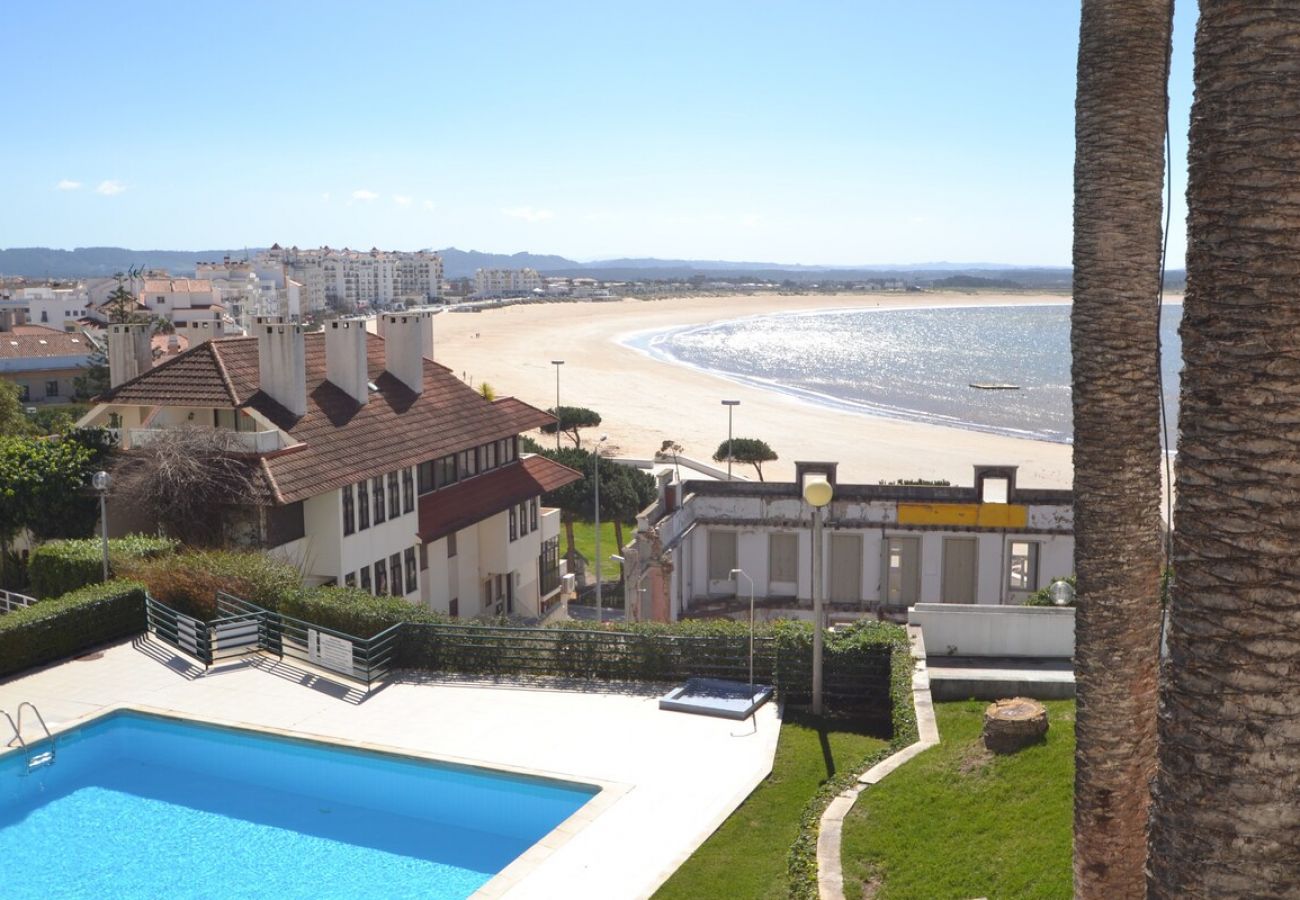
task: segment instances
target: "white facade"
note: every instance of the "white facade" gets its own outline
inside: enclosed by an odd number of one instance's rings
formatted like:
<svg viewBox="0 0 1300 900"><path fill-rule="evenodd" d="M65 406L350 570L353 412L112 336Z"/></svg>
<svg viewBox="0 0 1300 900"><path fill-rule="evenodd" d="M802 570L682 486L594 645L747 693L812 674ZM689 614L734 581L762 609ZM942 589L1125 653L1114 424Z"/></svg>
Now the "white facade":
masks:
<svg viewBox="0 0 1300 900"><path fill-rule="evenodd" d="M976 488L941 488L841 485L826 512L823 549L824 596L834 609L845 611L876 609L903 610L917 603L1020 605L1029 594L1073 572L1072 506L1069 491L1015 491L1014 468L1010 470L1009 502L985 502ZM812 607L812 563L811 510L793 484L690 481L683 489L665 475L660 502L641 516L632 553L634 562L629 580L644 578L649 589L642 598L642 618L669 619L748 598L749 581L729 574L736 567L753 580L755 598L783 611Z"/></svg>
<svg viewBox="0 0 1300 900"><path fill-rule="evenodd" d="M287 249L275 246L256 255L252 263L260 272L278 268L285 278L299 282L303 307L310 312L320 311L330 306L347 311L423 303L439 300L441 293L443 263L439 254L425 251L408 252L372 250L364 252L326 248L300 250L296 247Z"/></svg>
<svg viewBox="0 0 1300 900"><path fill-rule="evenodd" d="M487 297L500 296L518 296L544 290L544 284L538 272L532 268L514 269L480 269L475 272L475 295Z"/></svg>
<svg viewBox="0 0 1300 900"><path fill-rule="evenodd" d="M70 288L42 286L23 287L14 289L7 307L23 310L28 323L66 331L76 331L80 327L79 320L90 316L91 305L90 296L83 285Z"/></svg>

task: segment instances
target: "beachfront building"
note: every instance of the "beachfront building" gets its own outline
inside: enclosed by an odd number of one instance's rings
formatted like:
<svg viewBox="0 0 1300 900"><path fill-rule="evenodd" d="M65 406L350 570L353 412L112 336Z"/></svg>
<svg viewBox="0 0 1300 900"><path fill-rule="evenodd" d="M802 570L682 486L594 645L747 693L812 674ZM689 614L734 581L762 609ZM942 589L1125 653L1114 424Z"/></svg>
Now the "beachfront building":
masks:
<svg viewBox="0 0 1300 900"><path fill-rule="evenodd" d="M756 601L768 615L809 615L812 607L812 566L811 509L800 494L805 474L823 474L834 488L833 500L824 513L823 582L830 612L852 618L867 612L901 613L918 602L993 605L1019 605L1033 592L1073 572L1073 516L1071 491L1020 488L1014 466L975 466L973 486L837 484L835 463L799 462L794 483L675 480L671 471L660 472L658 501L639 516L636 539L626 553L633 612L646 620L669 621L688 616L748 609L749 582L730 573L739 568L752 580Z"/></svg>
<svg viewBox="0 0 1300 900"><path fill-rule="evenodd" d="M338 250L327 247L315 249L284 248L277 244L258 253L252 261L260 272L279 270L284 278L300 283L303 306L309 313L331 308L347 312L388 308L397 305L409 306L437 302L442 295L443 263L439 253L428 251L384 251L374 248L368 251Z"/></svg>
<svg viewBox="0 0 1300 900"><path fill-rule="evenodd" d="M68 403L75 399L75 379L84 373L96 344L83 332L70 333L40 325L16 325L0 332L0 378L17 386L19 401L24 404Z"/></svg>
<svg viewBox="0 0 1300 900"><path fill-rule="evenodd" d="M529 295L536 291L540 292L545 290L545 284L537 271L531 268L513 269L495 269L479 268L475 274L475 295L481 297L504 297Z"/></svg>
<svg viewBox="0 0 1300 900"><path fill-rule="evenodd" d="M490 402L432 359L433 327L429 313L386 315L382 337L367 333L363 319L331 319L323 332L305 333L301 326L272 318L254 322L253 336L210 341L152 367L147 331L136 325L110 325L108 339L112 386L81 423L114 427L126 456L179 425L235 432L240 454L248 460L253 488L238 526L246 542L297 564L311 583L356 586L376 594L391 594L454 615L498 614L540 618L559 602L563 571L558 550L559 510L542 508L540 496L582 476L543 457L520 454L519 435L553 420L547 413L509 397ZM129 496L112 496L109 522L117 531L152 530L132 508Z"/></svg>

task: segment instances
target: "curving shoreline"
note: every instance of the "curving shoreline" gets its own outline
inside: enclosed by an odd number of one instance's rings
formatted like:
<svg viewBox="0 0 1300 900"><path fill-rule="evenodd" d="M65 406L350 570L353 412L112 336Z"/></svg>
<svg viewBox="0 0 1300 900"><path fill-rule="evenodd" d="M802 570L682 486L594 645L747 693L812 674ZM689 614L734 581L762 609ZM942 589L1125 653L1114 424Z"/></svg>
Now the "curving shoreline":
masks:
<svg viewBox="0 0 1300 900"><path fill-rule="evenodd" d="M526 304L472 313L439 315L435 327L435 358L477 386L486 379L500 395L512 395L545 409L555 405L555 359L566 360L560 371L561 403L592 407L604 416L602 428L620 455L648 456L669 438L686 446L686 455L706 460L726 437L727 419L721 399L737 399L735 435L765 439L781 457L764 468L767 478L791 478L795 459L838 460L841 480L866 482L907 477L946 478L959 485L971 482L971 466L985 462L1019 465L1026 486L1067 487L1071 484L1071 450L1069 445L840 410L766 386L738 381L717 373L661 359L626 344L637 335L759 315L827 310L1068 304L1068 296L1034 294L857 294L853 295L692 297L595 303Z"/></svg>

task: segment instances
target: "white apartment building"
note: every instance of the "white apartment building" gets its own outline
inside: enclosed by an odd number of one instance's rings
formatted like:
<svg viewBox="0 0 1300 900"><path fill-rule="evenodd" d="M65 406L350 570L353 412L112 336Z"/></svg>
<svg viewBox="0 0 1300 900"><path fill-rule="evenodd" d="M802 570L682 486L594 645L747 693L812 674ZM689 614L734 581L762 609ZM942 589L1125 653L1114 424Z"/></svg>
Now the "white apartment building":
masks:
<svg viewBox="0 0 1300 900"><path fill-rule="evenodd" d="M917 603L1020 604L1031 593L1073 572L1073 516L1071 491L1018 488L1015 467L975 466L974 487L836 484L835 463L796 463L796 482L672 481L672 472L661 473L659 501L639 516L637 537L628 551L628 581L637 600L634 609L645 619L665 621L712 610L748 609L749 580L731 576L737 568L752 580L757 605L783 615L808 615L812 596L812 508L801 498L804 475L823 474L833 487L833 499L824 512L823 582L830 609L850 616L877 610L900 612Z"/></svg>
<svg viewBox="0 0 1300 900"><path fill-rule="evenodd" d="M265 270L279 266L285 277L300 282L305 309L314 312L330 306L348 311L391 307L396 304L419 305L438 300L441 295L443 264L439 254L426 251L406 252L379 251L376 247L367 252L326 248L301 250L296 247L286 249L277 244L254 257L254 264Z"/></svg>
<svg viewBox="0 0 1300 900"><path fill-rule="evenodd" d="M80 321L92 315L92 307L89 295L84 285L78 284L74 287L32 286L15 288L9 292L9 300L5 303L6 309L21 310L26 322L68 332L76 332L81 326Z"/></svg>
<svg viewBox="0 0 1300 900"><path fill-rule="evenodd" d="M453 615L503 614L539 618L559 603L563 566L559 558L559 511L541 507L540 496L582 476L543 457L519 453L519 435L551 420L550 415L510 397L488 402L445 367L433 362L433 321L429 313L385 315L384 337L367 333L363 319L332 319L323 332L306 334L301 326L276 319L257 320L251 337L213 340L151 368L147 332L139 325L112 325L108 335L112 387L81 422L117 428L124 452L147 445L163 429L185 424L237 432L257 475L249 504L259 546L298 565L312 582L348 585L396 596ZM131 525L130 498L111 498L110 521Z"/></svg>
<svg viewBox="0 0 1300 900"><path fill-rule="evenodd" d="M513 269L480 269L475 272L475 295L482 297L523 296L545 289L545 284L537 271L531 268Z"/></svg>

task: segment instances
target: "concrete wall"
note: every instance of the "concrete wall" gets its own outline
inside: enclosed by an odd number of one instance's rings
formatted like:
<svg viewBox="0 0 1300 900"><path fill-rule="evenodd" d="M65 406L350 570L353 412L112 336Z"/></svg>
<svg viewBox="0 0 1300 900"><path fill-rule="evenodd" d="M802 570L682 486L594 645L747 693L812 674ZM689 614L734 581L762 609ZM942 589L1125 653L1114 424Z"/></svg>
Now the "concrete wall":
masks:
<svg viewBox="0 0 1300 900"><path fill-rule="evenodd" d="M1070 608L919 603L908 610L909 623L922 628L928 655L933 658L945 656L1071 658L1074 650L1074 609Z"/></svg>

